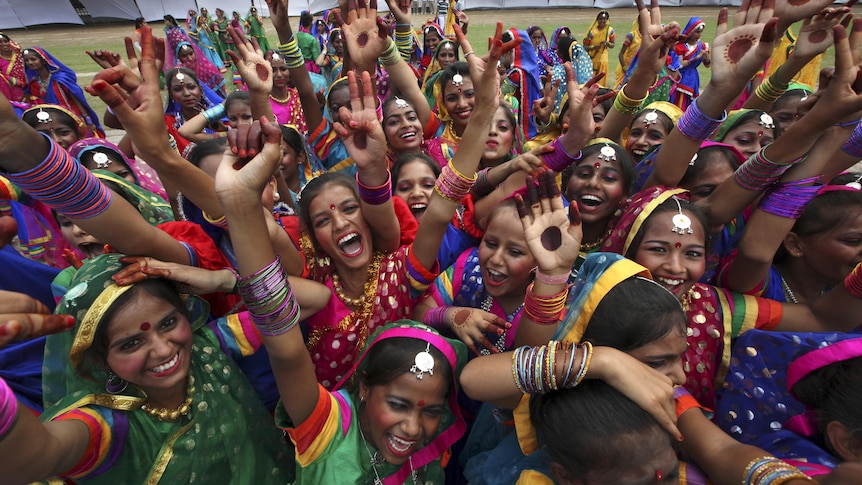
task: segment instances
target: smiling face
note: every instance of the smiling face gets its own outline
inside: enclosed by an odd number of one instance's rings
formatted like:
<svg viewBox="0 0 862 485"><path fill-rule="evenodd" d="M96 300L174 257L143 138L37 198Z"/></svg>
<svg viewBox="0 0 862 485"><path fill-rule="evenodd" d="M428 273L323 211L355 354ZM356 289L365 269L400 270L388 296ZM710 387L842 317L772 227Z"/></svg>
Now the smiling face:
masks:
<svg viewBox="0 0 862 485"><path fill-rule="evenodd" d="M862 259L862 209L858 207L844 208L844 210L852 210L855 214L846 218L844 223L826 232L800 237L801 258L807 271L828 284L833 285L839 284L853 269Z"/></svg>
<svg viewBox="0 0 862 485"><path fill-rule="evenodd" d="M507 109L503 106L499 106L492 121L486 141L486 145L482 156L483 166L488 167L495 166L504 161L511 151L515 136L514 127L507 113Z"/></svg>
<svg viewBox="0 0 862 485"><path fill-rule="evenodd" d="M771 127L767 129L760 125L759 121L755 119L741 124L728 131L722 142L734 146L747 158L753 155L759 150L774 141L774 131Z"/></svg>
<svg viewBox="0 0 862 485"><path fill-rule="evenodd" d="M104 244L100 242L80 227L67 217L61 214L57 214L57 220L60 226L61 232L64 237L69 244L79 249L88 259L92 259L104 253Z"/></svg>
<svg viewBox="0 0 862 485"><path fill-rule="evenodd" d="M186 317L166 300L154 296L144 291L138 291L131 301L115 312L112 319L107 322L107 346L106 364L117 376L137 386L147 394L149 401L158 407L175 406L185 398L185 391L191 358L192 338L191 327Z"/></svg>
<svg viewBox="0 0 862 485"><path fill-rule="evenodd" d="M446 83L443 90L443 103L445 108L453 120L453 124L456 131L463 134L463 131L466 126L472 112L475 102L475 94L473 84L471 78L464 74L461 86L454 85L451 81Z"/></svg>
<svg viewBox="0 0 862 485"><path fill-rule="evenodd" d="M170 80L170 95L174 101L184 109L191 109L199 107L202 97L202 90L198 84L190 75L179 73ZM178 79L179 74L183 74L182 79Z"/></svg>
<svg viewBox="0 0 862 485"><path fill-rule="evenodd" d="M53 116L51 121L37 123L35 127L36 131L50 135L54 141L64 149L68 150L69 147L80 139L78 131L69 126L54 120L57 116Z"/></svg>
<svg viewBox="0 0 862 485"><path fill-rule="evenodd" d="M668 131L661 119L649 124L644 123L647 114L656 113L659 117L664 116L652 110L640 114L633 120L625 145L626 149L631 155L635 163L639 162L649 151L652 147L663 143L664 138L668 135Z"/></svg>
<svg viewBox="0 0 862 485"><path fill-rule="evenodd" d="M23 61L26 67L32 70L37 71L41 70L46 65L41 57L36 51L30 50L26 50L23 56Z"/></svg>
<svg viewBox="0 0 862 485"><path fill-rule="evenodd" d="M405 201L413 214L417 221L420 221L429 203L434 190L436 180L436 176L430 167L420 159L403 164L398 175L398 181L395 187L395 195Z"/></svg>
<svg viewBox="0 0 862 485"><path fill-rule="evenodd" d="M643 236L634 256L635 261L648 269L651 273L654 280L669 290L679 299L703 276L706 268L706 238L704 230L699 221L691 212L683 208L683 212L691 221L692 234L679 234L671 230L674 226L672 219L678 211L657 212L651 215L642 229Z"/></svg>
<svg viewBox="0 0 862 485"><path fill-rule="evenodd" d="M373 250L371 232L367 222L363 216L359 201L353 191L339 184L328 183L309 204L310 225L320 249L332 258L334 264L350 269L364 269L371 260Z"/></svg>
<svg viewBox="0 0 862 485"><path fill-rule="evenodd" d="M609 16L605 14L599 14L597 17L597 25L599 29L603 29L607 24L609 20Z"/></svg>
<svg viewBox="0 0 862 485"><path fill-rule="evenodd" d="M13 45L11 40L8 36L4 35L0 35L0 54L3 54L5 56L11 54L13 51Z"/></svg>
<svg viewBox="0 0 862 485"><path fill-rule="evenodd" d="M439 48L439 50L437 53L437 59L440 69L444 69L453 63L456 59L456 53L455 48L453 43L448 42Z"/></svg>
<svg viewBox="0 0 862 485"><path fill-rule="evenodd" d="M231 103L227 111L227 115L230 127L234 129L243 124L252 124L253 120L251 108L245 101L239 100Z"/></svg>
<svg viewBox="0 0 862 485"><path fill-rule="evenodd" d="M523 302L526 289L532 279L531 270L536 266L536 262L526 243L523 231L511 222L519 219L517 212L510 204L497 209L492 213L490 221L478 248L478 258L485 287L488 293L492 296L510 313Z"/></svg>
<svg viewBox="0 0 862 485"><path fill-rule="evenodd" d="M423 127L413 106L408 102L399 98L386 104L383 122L383 129L388 144L394 153L410 153L420 151L423 138Z"/></svg>
<svg viewBox="0 0 862 485"><path fill-rule="evenodd" d="M584 158L574 170L565 187L565 195L568 200L577 203L583 223L587 225L600 225L604 227L620 205L626 194L623 178L618 161L601 159L597 153Z"/></svg>
<svg viewBox="0 0 862 485"><path fill-rule="evenodd" d="M432 53L436 52L437 47L442 40L437 31L432 28L426 28L424 36L424 40L428 53Z"/></svg>
<svg viewBox="0 0 862 485"><path fill-rule="evenodd" d="M368 444L377 449L389 464L402 464L415 452L423 447L434 436L447 409L446 398L449 384L440 372L425 376L420 380L413 373L405 372L388 383L369 387L360 383L360 400L365 404L360 406L360 424Z"/></svg>
<svg viewBox="0 0 862 485"><path fill-rule="evenodd" d="M292 86L290 73L288 67L281 56L276 60L270 59L273 73L273 88L284 89Z"/></svg>

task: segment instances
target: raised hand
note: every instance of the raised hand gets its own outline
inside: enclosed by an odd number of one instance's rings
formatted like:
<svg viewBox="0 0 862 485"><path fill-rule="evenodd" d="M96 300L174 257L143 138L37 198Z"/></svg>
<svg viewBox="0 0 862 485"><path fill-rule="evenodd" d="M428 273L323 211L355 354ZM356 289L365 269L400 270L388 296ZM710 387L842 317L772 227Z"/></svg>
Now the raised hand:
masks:
<svg viewBox="0 0 862 485"><path fill-rule="evenodd" d="M215 189L223 207L237 198L246 200L250 197L259 198L264 188L278 168L281 157L281 132L279 126L264 117L251 124L242 124L228 133L229 146L225 151L215 179Z"/></svg>
<svg viewBox="0 0 862 485"><path fill-rule="evenodd" d="M550 79L543 88L543 97L533 102L532 115L545 124L549 121L554 108L554 104L561 81L561 80L552 81Z"/></svg>
<svg viewBox="0 0 862 485"><path fill-rule="evenodd" d="M648 67L657 74L664 65L667 53L680 39L678 33L682 30L677 22L673 21L666 25L662 25L658 0L652 0L648 10L643 0L636 0L639 11L638 16L640 31L642 35L641 53L638 67L641 62L652 61L643 67Z"/></svg>
<svg viewBox="0 0 862 485"><path fill-rule="evenodd" d="M598 87L597 83L604 76L603 72L593 77L581 88L574 73L574 69L570 62L565 62L564 67L567 79L566 87L569 100L568 108L569 118L569 128L561 139L562 146L569 153L575 153L582 148L595 132L595 123L591 111L595 104ZM607 94L613 95L613 92Z"/></svg>
<svg viewBox="0 0 862 485"><path fill-rule="evenodd" d="M226 51L240 75L251 91L269 94L272 90L272 68L269 62L264 59L262 52L254 39L250 40L241 29L237 30L229 25L228 32L234 42L236 52L230 50Z"/></svg>
<svg viewBox="0 0 862 485"><path fill-rule="evenodd" d="M858 111L862 110L862 79L860 79L860 61L858 57L854 57L846 31L843 25L832 26L835 42L835 69L825 89L818 90L818 97L817 101L806 115L817 122L831 123L858 120ZM854 35L858 35L862 30L862 19L854 19L853 26Z"/></svg>
<svg viewBox="0 0 862 485"><path fill-rule="evenodd" d="M516 196L516 204L524 231L527 244L537 262L539 270L546 275L557 275L571 272L571 268L579 254L582 233L577 204L570 204L568 211L564 208L559 188L556 183L554 171L545 171L539 175L538 187L531 176L527 178L526 204L522 196Z"/></svg>
<svg viewBox="0 0 862 485"><path fill-rule="evenodd" d="M358 70L373 72L378 57L387 47L388 40L387 29L377 15L377 0L371 0L369 5L363 0L350 0L346 23L342 27L342 31L351 59Z"/></svg>
<svg viewBox="0 0 862 485"><path fill-rule="evenodd" d="M501 338L507 328L511 328L511 324L496 315L480 309L465 307L453 307L447 310L447 323L459 339L476 355L483 355L477 344L492 353L500 353L499 349L495 347L487 337L491 332Z"/></svg>
<svg viewBox="0 0 862 485"><path fill-rule="evenodd" d="M205 294L229 291L233 288L236 282L236 274L229 270L212 271L191 266L161 261L150 257L121 257L120 262L128 265L111 278L120 286L135 284L144 280L162 278L182 283L184 292L198 294Z"/></svg>
<svg viewBox="0 0 862 485"><path fill-rule="evenodd" d="M459 25L454 26L457 40L463 51L475 87L482 86L494 86L494 96L496 97L497 88L499 84L499 75L496 69L497 64L503 54L510 51L522 41L519 36L505 43L502 42L502 23L498 21L494 36L489 39L490 50L486 56L478 57ZM490 92L490 89L480 89L476 88L477 106L481 97L479 93ZM488 99L484 101L492 101L496 107L497 101Z"/></svg>
<svg viewBox="0 0 862 485"><path fill-rule="evenodd" d="M831 8L823 10L812 17L805 19L799 32L792 55L799 56L803 58L812 58L826 51L834 42L833 27L844 21L846 16L848 19L852 19L852 15L848 16L849 8L845 7L835 9Z"/></svg>
<svg viewBox="0 0 862 485"><path fill-rule="evenodd" d="M0 348L4 347L14 340L25 340L68 330L74 325L74 318L69 315L54 315L40 302L25 294L0 290Z"/></svg>
<svg viewBox="0 0 862 485"><path fill-rule="evenodd" d="M362 97L355 73L348 71L348 80L351 103L351 111L342 106L339 113L341 121L333 124L334 129L343 142L349 153L360 170L378 168L383 171L387 170L386 163L386 140L376 112L377 99L374 95L373 85L370 76L367 72L362 72Z"/></svg>
<svg viewBox="0 0 862 485"><path fill-rule="evenodd" d="M106 49L98 49L94 51L85 50L85 53L98 65L103 69L107 69L113 67L125 64L125 62L119 54Z"/></svg>
<svg viewBox="0 0 862 485"><path fill-rule="evenodd" d="M779 33L776 29L777 19L773 17L773 0L745 0L734 17L734 27L728 30L728 11L724 7L719 14L716 35L712 48L712 75L710 84L727 92L740 92L742 88L762 66L772 53L774 41Z"/></svg>
<svg viewBox="0 0 862 485"><path fill-rule="evenodd" d="M790 26L800 20L812 17L822 10L832 5L833 0L775 0L774 5L774 14L778 19L778 32L782 33Z"/></svg>
<svg viewBox="0 0 862 485"><path fill-rule="evenodd" d="M411 0L386 0L389 10L395 18L397 24L411 24L411 15L410 10L411 4Z"/></svg>

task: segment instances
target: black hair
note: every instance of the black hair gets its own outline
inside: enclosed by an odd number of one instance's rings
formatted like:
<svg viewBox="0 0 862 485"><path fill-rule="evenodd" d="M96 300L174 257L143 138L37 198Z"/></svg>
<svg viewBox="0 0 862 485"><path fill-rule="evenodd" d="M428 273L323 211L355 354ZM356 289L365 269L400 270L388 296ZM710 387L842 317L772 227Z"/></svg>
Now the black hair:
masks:
<svg viewBox="0 0 862 485"><path fill-rule="evenodd" d="M727 134L742 125L751 121L759 121L759 118L766 112L756 109L752 109L752 110L741 115L725 132L722 141L726 140ZM772 128L774 138L778 138L781 132L780 123L773 118L774 129Z"/></svg>
<svg viewBox="0 0 862 485"><path fill-rule="evenodd" d="M175 17L169 14L165 14L163 18L164 18L165 22L172 26L178 26L177 19L176 21ZM136 22L136 27L138 27L137 20Z"/></svg>
<svg viewBox="0 0 862 485"><path fill-rule="evenodd" d="M405 373L409 372L414 363L417 354L426 350L426 345L435 362L434 373L440 373L441 377L448 383L453 382L453 371L449 362L442 352L432 345L428 346L426 341L417 338L395 337L383 340L374 344L368 351L365 357L365 364L362 374L358 377L365 386L370 387L387 384Z"/></svg>
<svg viewBox="0 0 862 485"><path fill-rule="evenodd" d="M665 113L658 109L648 108L649 109L644 109L637 113L632 119L629 125L629 129L634 126L639 117L643 115L648 112L654 112L658 115L656 120L659 121L664 129L666 134L670 134L675 125L674 121ZM642 120L640 124L643 124Z"/></svg>
<svg viewBox="0 0 862 485"><path fill-rule="evenodd" d="M343 34L341 30L342 29L334 29L329 32L328 39L330 44L333 44L332 43L336 36L337 36L343 40L344 40Z"/></svg>
<svg viewBox="0 0 862 485"><path fill-rule="evenodd" d="M459 50L459 45L454 41L450 39L445 38L439 42L434 54L435 58L439 53L444 45L451 45L456 56L457 57ZM469 69L468 74L469 76Z"/></svg>
<svg viewBox="0 0 862 485"><path fill-rule="evenodd" d="M517 206L514 198L506 198L495 206L487 217L480 221L480 226L486 231L494 217L498 215L501 211L512 209L517 215ZM511 230L518 231L522 231L520 224L516 221L514 228Z"/></svg>
<svg viewBox="0 0 862 485"><path fill-rule="evenodd" d="M300 25L304 27L309 27L312 25L313 21L313 17L311 13L307 11L302 11L300 17Z"/></svg>
<svg viewBox="0 0 862 485"><path fill-rule="evenodd" d="M599 104L605 112L605 115L610 112L614 102L614 97L609 97L611 98L606 99ZM611 89L602 87L597 91L596 97L602 96L612 91Z"/></svg>
<svg viewBox="0 0 862 485"><path fill-rule="evenodd" d="M381 110L383 114L384 118L388 114L389 106L396 102L396 101L400 100L407 103L415 112L415 107L410 101L393 93L385 99L381 105Z"/></svg>
<svg viewBox="0 0 862 485"><path fill-rule="evenodd" d="M146 23L144 18L143 17L139 17L134 20L135 29L137 29L141 27Z"/></svg>
<svg viewBox="0 0 862 485"><path fill-rule="evenodd" d="M770 111L774 111L780 109L783 105L792 101L801 99L806 97L810 95L811 93L803 89L791 89L782 94L778 99L774 102Z"/></svg>
<svg viewBox="0 0 862 485"><path fill-rule="evenodd" d="M200 143L196 144L189 154L188 161L197 167L199 167L202 160L206 157L217 154L222 154L224 153L227 142L226 138L213 138Z"/></svg>
<svg viewBox="0 0 862 485"><path fill-rule="evenodd" d="M41 110L49 112L52 120L70 128L81 138L79 125L69 114L60 109L42 105ZM33 128L38 128L40 121L37 116L39 109L32 109L24 113L22 120Z"/></svg>
<svg viewBox="0 0 862 485"><path fill-rule="evenodd" d="M172 81L173 81L178 73L181 73L185 76L190 77L198 86L202 86L195 72L187 68L183 67L174 67L166 73L165 77L166 83L166 89L170 91ZM170 93L167 94L170 96Z"/></svg>
<svg viewBox="0 0 862 485"><path fill-rule="evenodd" d="M570 36L561 36L558 40L557 49L557 53L560 58L563 62L568 62L572 61L570 54L570 50L571 44L577 42Z"/></svg>
<svg viewBox="0 0 862 485"><path fill-rule="evenodd" d="M815 411L818 421L818 428L828 449L834 454L838 456L826 433L827 426L830 422L837 421L847 427L857 439L862 440L862 415L859 411L862 406L862 357L855 357L827 365L811 372L797 382L792 389L793 394L808 408Z"/></svg>
<svg viewBox="0 0 862 485"><path fill-rule="evenodd" d="M300 194L298 211L301 223L305 228L315 247L320 246L315 237L311 220L310 205L314 199L322 193L330 184L344 187L349 189L354 195L357 200L359 200L358 191L355 178L350 176L343 172L328 172L317 177L308 182L303 188Z"/></svg>
<svg viewBox="0 0 862 485"><path fill-rule="evenodd" d="M634 179L634 164L629 153L618 145L613 147L616 153L616 165L622 177L624 197L630 195ZM569 181L579 166L587 160L591 156L599 153L606 143L596 143L583 149L580 161L573 164L563 170L561 177L561 184L564 192Z"/></svg>
<svg viewBox="0 0 862 485"><path fill-rule="evenodd" d="M706 215L700 207L683 198L670 197L653 210L634 237L625 255L629 259L635 260L635 255L649 226L653 223L658 215L673 212L678 212L680 207L692 215L692 223L700 225L704 234L705 239L704 243L705 251L705 255L709 253L711 242L709 222ZM670 223L670 218L667 218L667 222ZM681 206L676 206L678 201Z"/></svg>
<svg viewBox="0 0 862 485"><path fill-rule="evenodd" d="M551 459L565 470L566 476L557 478L581 477L586 478L592 473L631 468L646 465L664 445L671 447L671 438L651 415L610 385L600 380L585 380L576 387L535 396L530 402L530 413L539 441L545 445Z"/></svg>
<svg viewBox="0 0 862 485"><path fill-rule="evenodd" d="M190 320L190 313L187 306L174 283L168 280L160 279L148 279L136 284L114 300L101 319L95 332L91 346L84 353L84 365L76 371L85 378L93 378L85 368L107 368L106 360L108 349L108 328L116 314L125 308L137 298L142 293L165 301Z"/></svg>
<svg viewBox="0 0 862 485"><path fill-rule="evenodd" d="M296 152L297 156L307 156L305 149L305 144L303 136L295 129L282 125L280 127L283 141L288 144L288 146Z"/></svg>
<svg viewBox="0 0 862 485"><path fill-rule="evenodd" d="M225 99L223 103L225 110L225 114L229 111L232 104L239 102L241 102L250 107L251 104L250 99L250 94L246 91L241 90L237 90L229 94Z"/></svg>
<svg viewBox="0 0 862 485"><path fill-rule="evenodd" d="M105 146L96 146L89 150L84 151L79 154L78 159L79 163L86 166L89 163L93 162L94 155L97 153L101 153L109 157L110 161L122 164L124 166L131 171L131 168L122 154L112 148Z"/></svg>
<svg viewBox="0 0 862 485"><path fill-rule="evenodd" d="M731 147L717 146L709 146L698 150L696 154L697 158L694 164L689 164L684 175L678 185L684 188L690 189L695 180L709 167L723 163L729 165L734 172L740 165L739 160Z"/></svg>
<svg viewBox="0 0 862 485"><path fill-rule="evenodd" d="M465 77L470 77L469 67L467 63L463 61L455 61L444 69L436 82L442 87L451 82L454 75L459 74Z"/></svg>
<svg viewBox="0 0 862 485"><path fill-rule="evenodd" d="M596 308L584 333L583 340L589 340L593 345L611 347L625 352L629 352L667 336L676 328L683 333L687 323L687 319L677 298L666 289L654 282L644 278L632 277L616 285L604 296Z"/></svg>
<svg viewBox="0 0 862 485"><path fill-rule="evenodd" d="M541 31L544 35L544 31L541 26L536 25L532 25L527 31L528 36L532 37L532 34L537 31Z"/></svg>
<svg viewBox="0 0 862 485"><path fill-rule="evenodd" d="M848 190L836 190L819 195L812 199L795 223L791 231L799 237L804 238L818 236L839 227L843 226L862 213L862 191ZM840 175L831 180L827 186L832 185L840 186L856 181L862 174L849 173ZM774 262L781 262L788 256L783 244L776 253Z"/></svg>
<svg viewBox="0 0 862 485"><path fill-rule="evenodd" d="M424 164L431 170L435 177L440 177L441 169L435 160L425 153L420 152L418 153L404 153L398 156L392 166L390 171L392 179L393 192L400 178L401 169L408 164L416 162Z"/></svg>

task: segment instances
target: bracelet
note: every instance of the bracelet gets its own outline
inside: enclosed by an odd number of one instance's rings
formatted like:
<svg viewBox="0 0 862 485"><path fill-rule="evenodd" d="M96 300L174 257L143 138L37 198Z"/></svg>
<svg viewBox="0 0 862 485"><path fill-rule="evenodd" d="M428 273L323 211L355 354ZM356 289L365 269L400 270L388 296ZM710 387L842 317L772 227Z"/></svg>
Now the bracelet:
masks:
<svg viewBox="0 0 862 485"><path fill-rule="evenodd" d="M862 123L858 124L849 138L842 147L842 150L849 155L853 156L853 157L862 159Z"/></svg>
<svg viewBox="0 0 862 485"><path fill-rule="evenodd" d="M854 297L862 299L862 263L859 263L853 270L844 280L844 288Z"/></svg>
<svg viewBox="0 0 862 485"><path fill-rule="evenodd" d="M568 167L574 164L580 160L582 156L582 151L579 151L576 156L569 154L562 146L560 136L551 143L553 151L549 153L542 154L541 158L544 164L550 169L559 173L563 171Z"/></svg>
<svg viewBox="0 0 862 485"><path fill-rule="evenodd" d="M549 296L538 296L533 292L534 282L527 287L523 310L525 315L539 325L553 325L558 323L563 315L565 310L565 305L568 295L568 287L564 288L560 293Z"/></svg>
<svg viewBox="0 0 862 485"><path fill-rule="evenodd" d="M772 456L764 456L753 460L748 464L744 470L744 477L742 481L742 485L780 485L792 480L800 479L815 483L815 481L803 473L797 468L779 459Z"/></svg>
<svg viewBox="0 0 862 485"><path fill-rule="evenodd" d="M445 328L446 324L445 313L451 307L444 305L428 310L424 316L423 323L431 327L438 329Z"/></svg>
<svg viewBox="0 0 862 485"><path fill-rule="evenodd" d="M408 23L397 23L396 22L395 27L411 27L412 29L412 24Z"/></svg>
<svg viewBox="0 0 862 485"><path fill-rule="evenodd" d="M401 56L397 46L395 42L390 38L388 42L387 48L382 52L378 58L380 62L384 67L388 67L392 66L396 64L401 60Z"/></svg>
<svg viewBox="0 0 862 485"><path fill-rule="evenodd" d="M735 171L734 176L735 181L744 189L754 191L761 191L768 187L781 177L784 172L792 166L802 161L806 157L802 157L787 164L780 164L770 160L765 157L765 149L769 147L764 147L752 156Z"/></svg>
<svg viewBox="0 0 862 485"><path fill-rule="evenodd" d="M4 379L0 378L0 442L8 436L17 424L19 415L19 409L18 402L12 390Z"/></svg>
<svg viewBox="0 0 862 485"><path fill-rule="evenodd" d="M698 99L695 99L693 103L689 106L677 122L676 126L680 133L690 139L697 141L701 141L710 138L713 134L727 118L727 113L725 110L720 119L714 119L708 116L701 111L698 105Z"/></svg>
<svg viewBox="0 0 862 485"><path fill-rule="evenodd" d="M229 271L235 276L235 281L234 285L232 289L229 293L234 294L238 294L238 286L241 278L237 270L231 267L226 267L222 269Z"/></svg>
<svg viewBox="0 0 862 485"><path fill-rule="evenodd" d="M295 38L291 37L290 41L278 45L278 49L279 51L285 59L285 63L290 69L301 68L304 64L304 59Z"/></svg>
<svg viewBox="0 0 862 485"><path fill-rule="evenodd" d="M370 205L380 205L390 200L392 196L391 173L387 172L387 179L385 183L379 186L374 187L366 186L360 180L358 172L356 178L359 196L361 201Z"/></svg>
<svg viewBox="0 0 862 485"><path fill-rule="evenodd" d="M228 223L225 216L223 215L218 218L213 218L204 211L201 212L205 221L217 227L224 229L228 227Z"/></svg>
<svg viewBox="0 0 862 485"><path fill-rule="evenodd" d="M574 387L582 381L588 370L593 350L592 344L588 342L582 344L552 340L548 344L536 347L524 346L515 349L512 355L512 374L515 385L525 394L541 394ZM560 368L566 367L562 375L558 378L557 365L558 360L561 364ZM575 372L575 361L579 350L581 355L580 364Z"/></svg>
<svg viewBox="0 0 862 485"><path fill-rule="evenodd" d="M463 198L467 196L477 179L478 176L475 172L472 177L468 177L460 172L450 163L443 167L442 171L435 184L435 192L443 198L452 202L459 203Z"/></svg>
<svg viewBox="0 0 862 485"><path fill-rule="evenodd" d="M477 179L472 189L474 194L480 197L486 196L492 192L495 188L488 180L488 174L492 168L484 168L477 173Z"/></svg>
<svg viewBox="0 0 862 485"><path fill-rule="evenodd" d="M40 133L50 142L50 151L46 158L36 167L22 172L5 175L9 181L18 186L22 191L39 200L58 212L72 219L86 219L94 217L105 211L111 205L113 193L82 165L44 133Z"/></svg>
<svg viewBox="0 0 862 485"><path fill-rule="evenodd" d="M274 261L251 275L240 279L238 285L238 291L249 311L252 321L263 336L274 336L281 335L291 330L299 322L299 306L287 280L278 255Z"/></svg>
<svg viewBox="0 0 862 485"><path fill-rule="evenodd" d="M784 94L789 86L789 83L777 80L775 72L773 74L761 83L756 89L754 94L759 99L768 103L773 103L783 94Z"/></svg>
<svg viewBox="0 0 862 485"><path fill-rule="evenodd" d="M778 216L791 219L798 219L805 209L808 204L818 193L821 186L817 185L811 185L820 178L815 176L810 178L788 182L775 184L765 195L761 200L757 208L763 211Z"/></svg>
<svg viewBox="0 0 862 485"><path fill-rule="evenodd" d="M627 85L625 83L616 95L613 106L619 112L624 115L634 115L639 111L642 105L647 98L646 96L641 99L632 99L625 95L624 91Z"/></svg>
<svg viewBox="0 0 862 485"><path fill-rule="evenodd" d="M552 276L544 274L541 270L537 270L535 274L535 280L543 283L549 285L558 285L563 284L567 284L571 274L564 274L556 276Z"/></svg>
<svg viewBox="0 0 862 485"><path fill-rule="evenodd" d="M218 104L200 113L205 117L205 118L209 124L212 124L219 120L225 116L225 108L224 104Z"/></svg>

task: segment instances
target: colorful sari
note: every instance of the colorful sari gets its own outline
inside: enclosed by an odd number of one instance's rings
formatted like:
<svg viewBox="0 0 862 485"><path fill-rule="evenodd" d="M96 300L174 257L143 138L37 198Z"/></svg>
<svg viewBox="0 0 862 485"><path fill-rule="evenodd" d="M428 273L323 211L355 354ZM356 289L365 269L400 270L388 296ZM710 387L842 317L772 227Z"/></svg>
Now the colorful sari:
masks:
<svg viewBox="0 0 862 485"><path fill-rule="evenodd" d="M615 39L615 32L608 22L602 30L598 26L597 18L591 25L583 41L584 46L594 47L587 50L592 60L594 76L604 72L605 75L603 85L608 85L610 81L609 77L609 48L600 44L604 42L614 43ZM606 10L601 10L598 15L609 15Z"/></svg>
<svg viewBox="0 0 862 485"><path fill-rule="evenodd" d="M66 66L48 52L39 47L32 47L25 50L36 52L42 59L50 74L47 85L43 90L40 80L40 73L29 68L25 68L28 86L24 91L29 94L30 104L36 105L45 103L59 105L71 111L78 117L84 119L88 118L91 123L96 127L96 133L91 133L91 136L104 137L104 132L99 122L99 117L86 101L86 97L82 89L77 85L77 76L73 70ZM83 113L77 104L83 107Z"/></svg>
<svg viewBox="0 0 862 485"><path fill-rule="evenodd" d="M527 32L512 28L510 31L514 38L521 38L521 43L515 46L513 50L513 61L504 81L514 87L513 95L517 101L517 106L515 112L521 140L527 140L536 135L536 126L532 123L531 112L534 101L542 99L542 86L538 69L538 60L536 52L532 47L531 41Z"/></svg>
<svg viewBox="0 0 862 485"><path fill-rule="evenodd" d="M810 476L827 474L840 463L841 459L830 453L819 431L816 413L798 401L792 393L793 385L810 372L837 362L862 356L862 336L855 333L794 333L750 331L738 339L733 351L730 370L716 412L716 424L742 443L755 446L798 467Z"/></svg>
<svg viewBox="0 0 862 485"><path fill-rule="evenodd" d="M204 54L209 62L220 70L224 68L224 63L211 39L207 33L209 29L204 25L198 26L198 17L195 15L187 18L187 24L189 36L191 39Z"/></svg>
<svg viewBox="0 0 862 485"><path fill-rule="evenodd" d="M772 300L745 295L697 282L681 300L688 320L688 348L683 356L683 365L687 380L684 387L702 404L709 408L715 408L715 392L721 388L729 368L732 341L746 331L756 328L770 330L780 323L783 312L781 304ZM638 193L631 199L603 247L607 251L625 255L633 254L636 248L631 248L631 244L649 217L659 205L672 197L688 199L688 191L657 186ZM673 213L666 213L668 224Z"/></svg>
<svg viewBox="0 0 862 485"><path fill-rule="evenodd" d="M685 110L699 94L700 78L698 68L703 62L702 56L710 51L708 44L699 40L693 46L684 42L678 43L673 50L673 54L689 64L685 66L680 65L679 72L680 78L675 90L671 93L670 102ZM704 22L699 17L692 17L683 31L684 35L688 36L695 30L704 26Z"/></svg>
<svg viewBox="0 0 862 485"><path fill-rule="evenodd" d="M293 426L282 405L276 409L276 422L285 429L296 446L296 483L379 483L385 485L413 484L418 483L445 484L442 461L448 450L464 433L466 426L457 403L458 389L458 377L467 360L467 350L462 342L443 337L431 328L410 320L401 320L382 327L369 338L367 345L359 346L355 363L339 384L337 392L330 392L320 385L317 405L310 416L303 422ZM448 406L437 430L428 443L413 453L403 465L372 464L371 458L373 445L365 440L361 433L359 420L360 404L357 376L362 374L366 365L365 357L373 346L389 338L416 339L431 345L444 355L452 371L453 380L448 395Z"/></svg>
<svg viewBox="0 0 862 485"><path fill-rule="evenodd" d="M285 483L292 479L286 448L267 412L234 362L235 358L250 354L261 346L260 335L245 313L206 323L208 307L194 295L186 298L189 320L194 334L189 373L189 383L193 405L190 413L174 422L161 421L140 409L146 402L146 395L132 383L113 394L105 393L106 371L83 357L103 320L104 310L131 287L117 287L110 278L123 267L118 254L106 254L85 263L71 280L71 287L58 305L57 312L74 315L76 322L73 331L51 336L47 341L43 377L47 409L40 419L78 421L89 429L89 444L80 461L61 476L90 483L117 484L134 475L147 482L188 483L194 480L225 483Z"/></svg>
<svg viewBox="0 0 862 485"><path fill-rule="evenodd" d="M794 33L792 27L788 27L778 44L775 47L769 59L765 65L765 69L763 73L763 80L772 75L787 59L790 55L795 47L797 37ZM813 90L817 87L820 68L823 58L823 52L808 62L791 81L805 85L808 89Z"/></svg>
<svg viewBox="0 0 862 485"><path fill-rule="evenodd" d="M627 76L628 69L640 48L642 40L639 28L639 21L636 17L632 22L631 31L626 35L622 46L626 49L623 55L623 62L617 65L615 72L616 83L614 89L618 91L622 86Z"/></svg>
<svg viewBox="0 0 862 485"><path fill-rule="evenodd" d="M271 49L261 18L256 11L254 13L250 10L246 16L245 21L248 26L248 33L252 36L257 39L258 43L262 52L266 52Z"/></svg>
<svg viewBox="0 0 862 485"><path fill-rule="evenodd" d="M27 77L22 58L21 49L18 44L13 42L10 37L10 43L12 44L13 52L11 59L8 60L0 57L0 91L11 101L24 101L24 89L27 84ZM7 36L1 31L0 36Z"/></svg>
<svg viewBox="0 0 862 485"><path fill-rule="evenodd" d="M190 142L181 136L178 131L179 127L183 125L185 121L182 111L182 106L177 103L168 92L165 107L165 123L169 134L173 137L176 142L178 151L184 158L188 157L190 151L195 145ZM205 84L199 83L202 93L200 103L202 111L223 103L224 99ZM208 125L204 130L205 133L215 133ZM166 80L169 84L171 80Z"/></svg>
<svg viewBox="0 0 862 485"><path fill-rule="evenodd" d="M211 63L206 56L196 44L192 43L186 32L180 27L174 27L168 26L166 29L164 73L175 67L185 67L195 73L199 81L223 97L225 92L225 79L220 69ZM179 50L184 46L191 47L195 55L195 64L179 61Z"/></svg>

